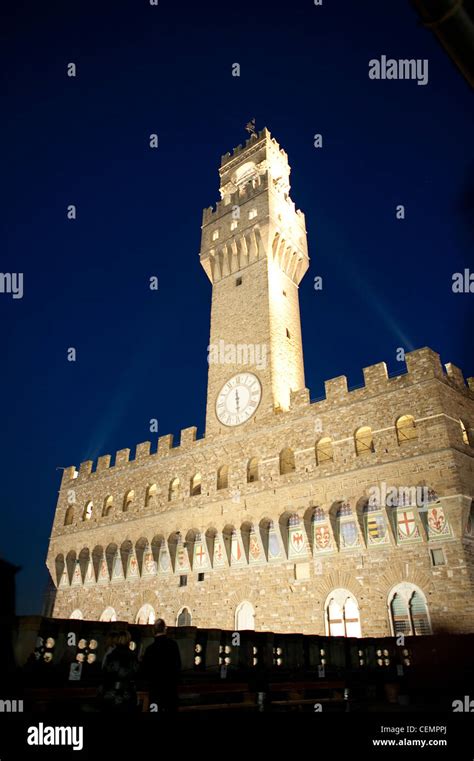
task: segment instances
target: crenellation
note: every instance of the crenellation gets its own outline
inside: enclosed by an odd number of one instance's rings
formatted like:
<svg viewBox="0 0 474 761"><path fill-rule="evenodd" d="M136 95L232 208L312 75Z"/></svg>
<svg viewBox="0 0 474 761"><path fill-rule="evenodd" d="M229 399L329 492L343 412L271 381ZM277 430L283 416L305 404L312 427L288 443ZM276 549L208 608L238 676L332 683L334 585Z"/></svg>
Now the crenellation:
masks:
<svg viewBox="0 0 474 761"><path fill-rule="evenodd" d="M326 401L336 401L338 402L342 401L347 397L348 393L347 377L344 374L333 379L324 382Z"/></svg>
<svg viewBox="0 0 474 761"><path fill-rule="evenodd" d="M99 457L97 463L96 471L97 473L110 469L111 457L108 453Z"/></svg>
<svg viewBox="0 0 474 761"><path fill-rule="evenodd" d="M146 458L150 456L151 444L150 440L136 445L135 460L140 460Z"/></svg>
<svg viewBox="0 0 474 761"><path fill-rule="evenodd" d="M308 388L305 388L290 392L290 409L293 409L308 406L310 403L310 392Z"/></svg>
<svg viewBox="0 0 474 761"><path fill-rule="evenodd" d="M92 461L94 460L89 460L85 461L80 464L79 473L79 477L81 478L85 476L87 477L91 474L94 462Z"/></svg>
<svg viewBox="0 0 474 761"><path fill-rule="evenodd" d="M61 482L61 487L68 483L78 476L74 475L77 474L76 468L73 464L72 466L64 467Z"/></svg>
<svg viewBox="0 0 474 761"><path fill-rule="evenodd" d="M444 379L445 375L443 371L443 367L441 363L439 354L428 347L426 347L409 352L405 355L407 370L410 375L414 380L419 381L434 377L440 379Z"/></svg>
<svg viewBox="0 0 474 761"><path fill-rule="evenodd" d="M158 452L157 452L159 456L164 456L168 454L173 447L173 438L174 440L173 434L167 434L169 435L160 436L158 440Z"/></svg>
<svg viewBox="0 0 474 761"><path fill-rule="evenodd" d="M363 372L365 387L369 390L381 390L385 388L388 382L388 377L387 366L385 362L381 362L374 365L363 368Z"/></svg>
<svg viewBox="0 0 474 761"><path fill-rule="evenodd" d="M180 439L180 446L182 450L190 447L196 440L197 430L197 426L192 426L181 430Z"/></svg>
<svg viewBox="0 0 474 761"><path fill-rule="evenodd" d="M445 366L447 377L456 387L466 390L466 383L463 374L462 370L455 365L448 362Z"/></svg>
<svg viewBox="0 0 474 761"><path fill-rule="evenodd" d="M130 460L130 448L126 448L117 451L115 457L115 463L114 467L119 467L128 464Z"/></svg>

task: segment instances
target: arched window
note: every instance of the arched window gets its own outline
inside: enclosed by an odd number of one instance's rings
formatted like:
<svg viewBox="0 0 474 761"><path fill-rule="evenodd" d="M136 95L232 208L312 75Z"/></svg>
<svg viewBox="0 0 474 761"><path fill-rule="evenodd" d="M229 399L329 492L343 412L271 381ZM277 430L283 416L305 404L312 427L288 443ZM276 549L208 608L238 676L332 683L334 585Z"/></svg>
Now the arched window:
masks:
<svg viewBox="0 0 474 761"><path fill-rule="evenodd" d="M392 620L393 632L395 636L401 633L407 635L411 635L411 625L407 602L404 597L397 593L395 593L392 599L390 606Z"/></svg>
<svg viewBox="0 0 474 761"><path fill-rule="evenodd" d="M190 480L190 496L195 496L201 494L201 486L202 478L200 473L196 473Z"/></svg>
<svg viewBox="0 0 474 761"><path fill-rule="evenodd" d="M369 426L364 426L357 429L354 435L356 455L361 456L367 455L374 452L374 448L372 430Z"/></svg>
<svg viewBox="0 0 474 761"><path fill-rule="evenodd" d="M258 459L254 457L248 461L247 468L247 483L251 483L259 480L259 474Z"/></svg>
<svg viewBox="0 0 474 761"><path fill-rule="evenodd" d="M217 490L228 488L228 474L229 470L227 465L224 465L219 468L217 476Z"/></svg>
<svg viewBox="0 0 474 761"><path fill-rule="evenodd" d="M67 508L65 515L64 525L70 525L73 523L74 517L74 508L72 505Z"/></svg>
<svg viewBox="0 0 474 761"><path fill-rule="evenodd" d="M409 583L403 582L392 589L388 601L392 631L395 636L400 633L402 633L408 636L415 635L424 635L432 633L426 600L425 596L420 589Z"/></svg>
<svg viewBox="0 0 474 761"><path fill-rule="evenodd" d="M150 624L154 624L156 619L155 612L153 608L150 604L144 604L140 609L137 614L136 619L136 624L145 625Z"/></svg>
<svg viewBox="0 0 474 761"><path fill-rule="evenodd" d="M190 612L185 606L179 613L177 617L177 626L179 627L192 626L192 620Z"/></svg>
<svg viewBox="0 0 474 761"><path fill-rule="evenodd" d="M331 636L362 637L361 631L359 607L357 601L352 593L346 589L336 589L328 596L325 606L325 623L326 633Z"/></svg>
<svg viewBox="0 0 474 761"><path fill-rule="evenodd" d="M92 501L88 501L84 509L83 516L83 521L87 521L92 519L93 502Z"/></svg>
<svg viewBox="0 0 474 761"><path fill-rule="evenodd" d="M150 507L156 503L157 489L157 484L152 484L147 487L145 501L145 506Z"/></svg>
<svg viewBox="0 0 474 761"><path fill-rule="evenodd" d="M255 630L255 614L253 606L249 602L245 601L240 603L236 610L235 617L235 628L237 631L248 630Z"/></svg>
<svg viewBox="0 0 474 761"><path fill-rule="evenodd" d="M83 614L81 610L80 609L76 609L70 614L69 619L79 620L83 620Z"/></svg>
<svg viewBox="0 0 474 761"><path fill-rule="evenodd" d="M170 482L169 489L168 500L171 501L178 499L179 495L180 487L180 480L176 477Z"/></svg>
<svg viewBox="0 0 474 761"><path fill-rule="evenodd" d="M459 420L461 430L462 440L464 444L470 446L471 444L467 426L463 420Z"/></svg>
<svg viewBox="0 0 474 761"><path fill-rule="evenodd" d="M295 459L293 451L289 448L285 448L280 452L279 459L280 474L282 475L290 473L295 471Z"/></svg>
<svg viewBox="0 0 474 761"><path fill-rule="evenodd" d="M334 458L332 440L328 437L323 437L317 442L316 447L316 461L317 465L319 465L330 462L333 462Z"/></svg>
<svg viewBox="0 0 474 761"><path fill-rule="evenodd" d="M105 622L113 622L117 621L117 616L114 608L109 606L103 611L100 617L100 621Z"/></svg>
<svg viewBox="0 0 474 761"><path fill-rule="evenodd" d="M132 504L134 499L135 493L134 495L134 490L129 490L131 491L128 491L124 498L123 505L123 512L127 512Z"/></svg>
<svg viewBox="0 0 474 761"><path fill-rule="evenodd" d="M102 515L104 517L108 516L111 513L113 505L113 497L109 495L105 498L103 506Z"/></svg>
<svg viewBox="0 0 474 761"><path fill-rule="evenodd" d="M395 424L398 443L400 445L407 441L417 439L418 436L414 417L410 415L402 415L396 420Z"/></svg>

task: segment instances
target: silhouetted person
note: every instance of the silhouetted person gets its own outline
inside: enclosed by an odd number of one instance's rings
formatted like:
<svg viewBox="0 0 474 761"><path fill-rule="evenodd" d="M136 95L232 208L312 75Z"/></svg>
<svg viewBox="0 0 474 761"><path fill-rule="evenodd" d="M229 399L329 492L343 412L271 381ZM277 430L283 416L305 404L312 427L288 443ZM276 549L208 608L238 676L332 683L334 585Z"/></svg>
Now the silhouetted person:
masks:
<svg viewBox="0 0 474 761"><path fill-rule="evenodd" d="M103 682L98 695L102 710L110 711L127 712L137 710L137 697L135 683L135 679L138 669L138 663L135 655L130 649L131 636L129 630L122 630L113 634L111 638L111 648L105 657L102 668Z"/></svg>
<svg viewBox="0 0 474 761"><path fill-rule="evenodd" d="M181 659L177 643L166 635L167 628L164 619L158 619L154 625L154 641L145 652L142 663L142 673L149 686L150 698L150 703L156 703L159 712L170 713L176 712L178 707L178 686L181 668Z"/></svg>

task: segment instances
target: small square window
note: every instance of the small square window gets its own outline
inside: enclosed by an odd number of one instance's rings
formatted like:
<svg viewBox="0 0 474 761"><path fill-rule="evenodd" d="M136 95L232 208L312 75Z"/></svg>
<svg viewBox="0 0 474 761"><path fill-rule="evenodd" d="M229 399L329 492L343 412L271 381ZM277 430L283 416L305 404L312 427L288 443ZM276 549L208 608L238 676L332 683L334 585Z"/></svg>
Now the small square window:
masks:
<svg viewBox="0 0 474 761"><path fill-rule="evenodd" d="M439 548L440 549L432 549L431 554L432 566L441 566L446 564L446 560L443 549Z"/></svg>
<svg viewBox="0 0 474 761"><path fill-rule="evenodd" d="M284 297L288 296L287 295L285 290L282 291Z"/></svg>
<svg viewBox="0 0 474 761"><path fill-rule="evenodd" d="M242 277L238 277L235 282L236 287L237 286L240 286L242 283Z"/></svg>
<svg viewBox="0 0 474 761"><path fill-rule="evenodd" d="M288 329L286 329L286 335L289 340L291 338L290 333Z"/></svg>
<svg viewBox="0 0 474 761"><path fill-rule="evenodd" d="M204 581L205 576L204 572L200 572L199 574L198 572L198 582L200 582Z"/></svg>
<svg viewBox="0 0 474 761"><path fill-rule="evenodd" d="M251 210L250 210L248 215L249 221L257 216L257 209L253 209Z"/></svg>
<svg viewBox="0 0 474 761"><path fill-rule="evenodd" d="M218 239L219 237L219 232L218 230L214 230L212 234L212 240L214 241Z"/></svg>
<svg viewBox="0 0 474 761"><path fill-rule="evenodd" d="M187 585L187 575L180 575L179 580L179 587L186 587Z"/></svg>
<svg viewBox="0 0 474 761"><path fill-rule="evenodd" d="M230 228L231 231L236 229L238 227L238 223L237 220L233 220L231 223Z"/></svg>

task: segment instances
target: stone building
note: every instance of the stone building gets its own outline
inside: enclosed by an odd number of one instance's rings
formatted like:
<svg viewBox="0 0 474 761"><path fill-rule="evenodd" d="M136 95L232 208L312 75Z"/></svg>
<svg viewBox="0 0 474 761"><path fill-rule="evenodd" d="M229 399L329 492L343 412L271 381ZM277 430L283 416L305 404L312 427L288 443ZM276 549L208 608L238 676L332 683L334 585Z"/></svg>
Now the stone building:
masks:
<svg viewBox="0 0 474 761"><path fill-rule="evenodd" d="M345 375L325 382L325 398L311 403L305 381L297 288L309 265L304 217L291 200L287 155L265 129L221 159L219 203L203 212L201 263L213 286L205 437L197 439L195 426L182 430L179 445L173 445L172 435L160 436L155 452L148 441L137 445L133 459L128 448L99 458L64 470L46 562L56 588L53 616L151 623L157 615L174 625L354 636L376 636L444 631L468 632L474 629L474 381L452 364L442 365L436 353L427 347L406 354L406 372L389 378L385 362L364 369L364 386L349 391Z"/></svg>

